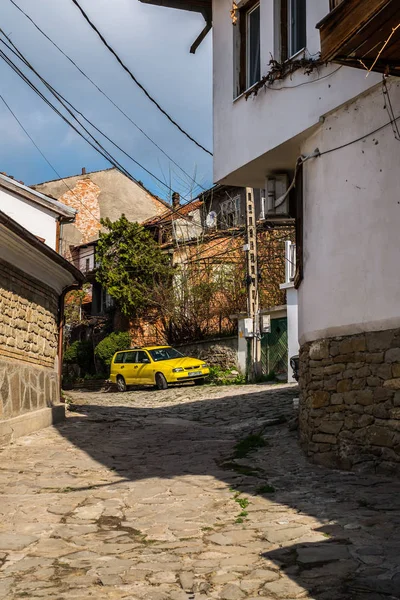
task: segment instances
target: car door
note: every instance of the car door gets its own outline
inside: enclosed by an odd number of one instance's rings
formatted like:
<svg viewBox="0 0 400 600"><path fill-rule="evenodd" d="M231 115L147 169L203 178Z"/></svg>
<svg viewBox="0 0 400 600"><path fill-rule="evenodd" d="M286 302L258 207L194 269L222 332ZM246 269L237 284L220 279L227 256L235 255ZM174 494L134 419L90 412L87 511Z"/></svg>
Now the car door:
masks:
<svg viewBox="0 0 400 600"><path fill-rule="evenodd" d="M126 384L130 385L134 385L137 383L136 378L138 366L136 360L137 351L129 351L125 352L124 363L121 373L124 377Z"/></svg>
<svg viewBox="0 0 400 600"><path fill-rule="evenodd" d="M141 350L137 352L138 374L138 379L141 384L154 384L154 366L151 361L150 357L146 351Z"/></svg>
<svg viewBox="0 0 400 600"><path fill-rule="evenodd" d="M125 356L125 352L120 352L115 355L111 368L111 375L116 378L120 375L124 375L124 371L125 365L124 366Z"/></svg>

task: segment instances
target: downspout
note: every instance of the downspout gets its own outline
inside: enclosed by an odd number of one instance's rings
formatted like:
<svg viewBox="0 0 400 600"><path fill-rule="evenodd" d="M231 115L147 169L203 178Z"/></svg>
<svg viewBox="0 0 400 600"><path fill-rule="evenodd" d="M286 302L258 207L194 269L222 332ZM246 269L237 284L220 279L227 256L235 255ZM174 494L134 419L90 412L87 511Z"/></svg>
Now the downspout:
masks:
<svg viewBox="0 0 400 600"><path fill-rule="evenodd" d="M74 290L78 290L82 288L82 284L73 284L63 289L62 293L59 297L58 316L58 385L59 399L60 403L64 402L62 395L62 377L63 355L64 327L65 325L65 316L64 312L65 297L68 292Z"/></svg>

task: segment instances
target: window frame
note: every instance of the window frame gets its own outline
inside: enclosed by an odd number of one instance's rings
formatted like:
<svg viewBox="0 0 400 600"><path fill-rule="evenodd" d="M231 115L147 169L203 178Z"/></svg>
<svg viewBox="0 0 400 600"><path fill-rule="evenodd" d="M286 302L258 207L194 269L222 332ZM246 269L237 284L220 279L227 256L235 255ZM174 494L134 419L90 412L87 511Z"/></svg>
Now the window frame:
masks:
<svg viewBox="0 0 400 600"><path fill-rule="evenodd" d="M282 63L288 60L292 60L297 55L305 50L307 45L307 0L280 0L280 25L279 38L280 60ZM300 32L300 35L303 35L304 39L304 44L299 44L294 46L294 33L295 29L293 21L292 23L293 4L297 2L304 2L304 31ZM300 31L297 31L298 36Z"/></svg>
<svg viewBox="0 0 400 600"><path fill-rule="evenodd" d="M251 13L258 8L261 12L261 0L248 0L239 10L238 26L234 27L235 35L239 37L234 41L235 51L238 58L235 62L235 69L236 73L235 82L235 88L234 98L238 97L258 82L249 83L249 59L248 18ZM260 54L260 78L261 76L261 52ZM261 25L260 27L260 42L261 40Z"/></svg>

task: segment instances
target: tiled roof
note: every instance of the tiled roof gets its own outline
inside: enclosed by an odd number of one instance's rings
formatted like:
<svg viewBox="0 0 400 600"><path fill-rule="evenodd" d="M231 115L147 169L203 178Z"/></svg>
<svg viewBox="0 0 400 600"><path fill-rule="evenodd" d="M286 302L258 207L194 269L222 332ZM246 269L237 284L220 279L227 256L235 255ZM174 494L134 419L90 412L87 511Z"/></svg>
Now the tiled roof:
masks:
<svg viewBox="0 0 400 600"><path fill-rule="evenodd" d="M200 208L204 203L200 200L195 200L183 205L182 205L175 209L172 208L162 213L143 222L142 223L143 226L150 226L154 225L161 224L165 225L181 218L184 218L194 211Z"/></svg>

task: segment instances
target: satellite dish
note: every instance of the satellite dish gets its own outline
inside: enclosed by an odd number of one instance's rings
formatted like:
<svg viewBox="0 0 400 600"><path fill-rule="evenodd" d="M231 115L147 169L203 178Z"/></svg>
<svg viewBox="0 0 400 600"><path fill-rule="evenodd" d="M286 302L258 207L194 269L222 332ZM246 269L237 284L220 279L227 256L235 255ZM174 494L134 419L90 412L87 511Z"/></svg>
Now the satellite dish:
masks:
<svg viewBox="0 0 400 600"><path fill-rule="evenodd" d="M214 211L212 211L207 215L206 220L206 225L208 228L212 228L216 227L217 223L217 213Z"/></svg>

